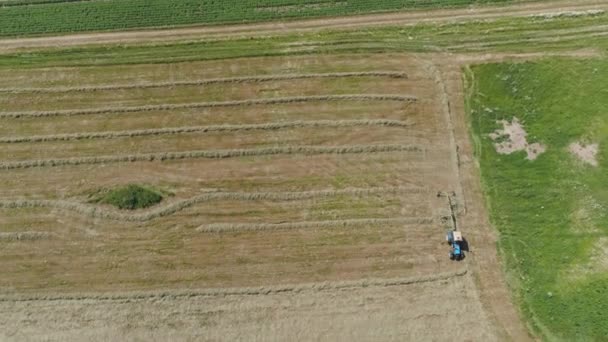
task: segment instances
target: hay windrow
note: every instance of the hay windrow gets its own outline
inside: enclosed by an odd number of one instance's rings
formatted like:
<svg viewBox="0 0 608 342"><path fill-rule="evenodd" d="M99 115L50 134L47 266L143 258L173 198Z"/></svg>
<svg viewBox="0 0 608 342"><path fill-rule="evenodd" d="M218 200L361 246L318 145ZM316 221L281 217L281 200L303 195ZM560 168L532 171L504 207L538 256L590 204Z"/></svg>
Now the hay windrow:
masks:
<svg viewBox="0 0 608 342"><path fill-rule="evenodd" d="M71 294L48 294L4 296L0 297L0 302L47 301L80 301L84 300L101 301L136 300L168 300L187 297L212 297L235 296L251 296L270 295L284 293L315 292L372 287L382 287L401 286L446 280L464 276L468 273L468 269L464 267L455 271L421 276L383 279L376 278L347 281L296 284L256 287L234 288L214 288L194 290L152 291L117 293L93 293Z"/></svg>
<svg viewBox="0 0 608 342"><path fill-rule="evenodd" d="M305 96L283 97L259 99L241 100L213 102L183 103L123 107L113 107L85 109L42 111L10 112L4 112L0 113L0 118L20 118L27 117L31 118L40 117L69 116L106 114L119 114L139 112L162 111L185 109L232 107L281 104L313 102L330 101L386 101L413 102L418 99L412 95L379 94L344 94L342 95L327 95Z"/></svg>
<svg viewBox="0 0 608 342"><path fill-rule="evenodd" d="M0 200L0 208L50 208L70 211L94 218L135 222L143 222L170 215L200 203L212 201L227 200L250 201L291 201L330 197L343 195L356 196L367 196L379 194L412 194L425 193L427 189L421 188L390 187L386 188L356 188L337 190L328 190L293 192L209 192L187 199L160 206L148 211L140 213L126 213L108 209L98 206L63 200Z"/></svg>
<svg viewBox="0 0 608 342"><path fill-rule="evenodd" d="M307 155L330 154L355 154L370 153L393 152L420 152L424 149L417 145L405 145L391 144L383 145L379 144L377 145L357 145L335 146L292 146L251 149L209 150L203 150L179 152L171 152L149 153L126 155L112 155L89 157L30 160L0 163L0 170L9 170L48 167L69 166L104 164L125 162L158 161L162 161L192 159L216 159L278 155L289 155L296 154Z"/></svg>
<svg viewBox="0 0 608 342"><path fill-rule="evenodd" d="M336 220L320 221L287 222L285 223L219 223L204 225L197 228L197 232L210 233L239 232L246 231L273 231L284 230L307 229L318 229L339 228L343 227L350 228L356 228L368 226L381 226L389 224L401 224L405 225L422 224L428 224L433 222L433 218L423 217L401 217L399 218L381 218Z"/></svg>
<svg viewBox="0 0 608 342"><path fill-rule="evenodd" d="M0 241L28 241L41 240L50 238L51 234L49 232L35 231L25 231L23 232L0 232Z"/></svg>
<svg viewBox="0 0 608 342"><path fill-rule="evenodd" d="M63 141L95 139L110 139L128 137L170 135L189 133L237 132L240 131L264 131L299 128L318 128L363 127L369 126L390 127L410 127L412 123L397 120L379 119L374 120L328 120L294 121L258 124L224 125L194 126L136 130L80 133L47 135L30 136L8 137L0 138L0 143L21 143L40 142Z"/></svg>
<svg viewBox="0 0 608 342"><path fill-rule="evenodd" d="M55 93L78 92L88 92L114 90L141 89L159 88L179 86L199 86L217 84L246 83L255 83L288 80L324 78L339 78L362 77L383 77L407 79L407 73L391 71L372 71L370 72L351 72L329 73L296 74L274 75L265 75L223 78L202 79L194 80L168 82L142 83L106 85L92 86L70 87L38 88L6 88L0 89L0 93Z"/></svg>

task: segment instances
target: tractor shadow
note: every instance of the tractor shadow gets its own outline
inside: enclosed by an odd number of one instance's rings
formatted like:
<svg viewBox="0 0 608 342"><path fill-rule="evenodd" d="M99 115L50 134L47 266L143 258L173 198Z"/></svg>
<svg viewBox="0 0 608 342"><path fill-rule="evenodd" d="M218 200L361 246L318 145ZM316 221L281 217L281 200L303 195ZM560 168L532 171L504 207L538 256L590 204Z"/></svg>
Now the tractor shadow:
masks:
<svg viewBox="0 0 608 342"><path fill-rule="evenodd" d="M469 246L468 242L466 238L463 238L463 240L460 245L461 245L461 250L465 252L469 252Z"/></svg>
<svg viewBox="0 0 608 342"><path fill-rule="evenodd" d="M461 261L467 258L467 256L469 252L469 245L467 240L465 239L467 238L463 238L463 239L460 243L460 247L462 252L461 255L461 257L456 261Z"/></svg>

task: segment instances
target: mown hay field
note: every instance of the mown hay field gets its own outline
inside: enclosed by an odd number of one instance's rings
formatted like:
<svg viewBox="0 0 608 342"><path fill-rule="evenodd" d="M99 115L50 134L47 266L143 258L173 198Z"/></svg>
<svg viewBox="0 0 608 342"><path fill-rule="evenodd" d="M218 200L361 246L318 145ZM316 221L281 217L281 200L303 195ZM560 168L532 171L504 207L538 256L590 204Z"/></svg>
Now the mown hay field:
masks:
<svg viewBox="0 0 608 342"><path fill-rule="evenodd" d="M360 56L269 58L133 66L129 68L113 67L40 69L39 78L21 77L32 71L8 70L0 81L2 108L0 167L0 201L3 253L2 267L8 274L0 282L4 293L24 294L198 288L265 286L309 282L421 276L453 271L445 255L440 218L448 208L446 199L436 197L436 191L451 191L456 187L448 132L441 103L433 95L437 84L425 63L399 55L370 60ZM146 209L122 210L91 198L131 184L142 185L163 195L161 203Z"/></svg>
<svg viewBox="0 0 608 342"><path fill-rule="evenodd" d="M176 63L47 68L5 68L0 79L0 145L0 245L3 251L0 308L7 320L0 323L4 336L17 340L78 338L100 340L122 338L159 340L189 336L222 336L296 339L313 336L305 333L319 327L336 326L325 338L363 333L370 338L384 340L400 336L410 340L424 337L426 328L455 320L446 313L466 307L471 328L456 335L464 339L497 340L504 336L523 336L514 309L505 310L509 294L495 295L501 272L495 268L495 251L476 198L461 185L461 158L470 158L459 146L466 146L460 71L439 68L436 60L401 54L367 55L330 55L247 58ZM476 264L473 250L462 263L450 262L444 236L450 210L447 197L437 197L438 191L453 194L457 219L468 218L462 231L475 242L475 252L491 258ZM436 328L431 335L441 339L454 336L451 332ZM143 311L153 313L147 320L138 319ZM406 325L384 324L404 318ZM147 207L134 210L120 209L111 203L126 207ZM486 265L493 267L486 273L476 273ZM321 324L319 317L333 316Z"/></svg>

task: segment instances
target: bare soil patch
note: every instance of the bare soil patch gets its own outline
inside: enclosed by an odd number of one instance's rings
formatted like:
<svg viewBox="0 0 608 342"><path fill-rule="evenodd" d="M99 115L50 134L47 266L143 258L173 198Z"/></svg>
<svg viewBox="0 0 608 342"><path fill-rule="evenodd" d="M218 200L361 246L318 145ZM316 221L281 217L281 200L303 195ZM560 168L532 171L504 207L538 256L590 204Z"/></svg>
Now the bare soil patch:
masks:
<svg viewBox="0 0 608 342"><path fill-rule="evenodd" d="M599 272L604 272L608 271L608 238L604 237L600 237L595 244L593 249L591 253L591 262L594 269Z"/></svg>
<svg viewBox="0 0 608 342"><path fill-rule="evenodd" d="M589 277L604 273L608 271L608 238L604 237L600 237L593 245L589 252L589 259L586 261L572 266L565 271L563 275L564 279L573 282L585 279Z"/></svg>
<svg viewBox="0 0 608 342"><path fill-rule="evenodd" d="M510 154L521 151L525 151L527 155L526 159L531 160L535 160L538 156L546 151L546 146L539 143L529 143L527 140L527 133L524 129L523 126L515 116L510 123L509 121L503 120L497 122L503 125L503 129L498 129L489 135L492 140L496 141L495 146L497 152L501 154Z"/></svg>
<svg viewBox="0 0 608 342"><path fill-rule="evenodd" d="M569 145L568 150L576 157L583 162L592 166L598 167L598 162L596 158L597 154L599 150L599 144L595 143L589 144L584 144L580 142L574 142Z"/></svg>

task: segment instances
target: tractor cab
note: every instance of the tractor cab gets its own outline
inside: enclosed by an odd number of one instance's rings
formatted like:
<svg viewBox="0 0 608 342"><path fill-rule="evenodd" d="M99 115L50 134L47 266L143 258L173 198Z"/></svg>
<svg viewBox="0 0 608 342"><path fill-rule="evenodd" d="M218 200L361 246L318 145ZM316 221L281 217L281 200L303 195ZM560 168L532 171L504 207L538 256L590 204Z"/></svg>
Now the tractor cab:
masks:
<svg viewBox="0 0 608 342"><path fill-rule="evenodd" d="M452 260L461 260L464 256L461 245L463 241L462 233L460 231L456 231L452 230L447 232L446 238L447 242L451 245L450 258Z"/></svg>
<svg viewBox="0 0 608 342"><path fill-rule="evenodd" d="M454 243L455 242L462 242L463 240L462 234L460 231L450 230L452 231L448 231L446 238L447 242L450 244Z"/></svg>

